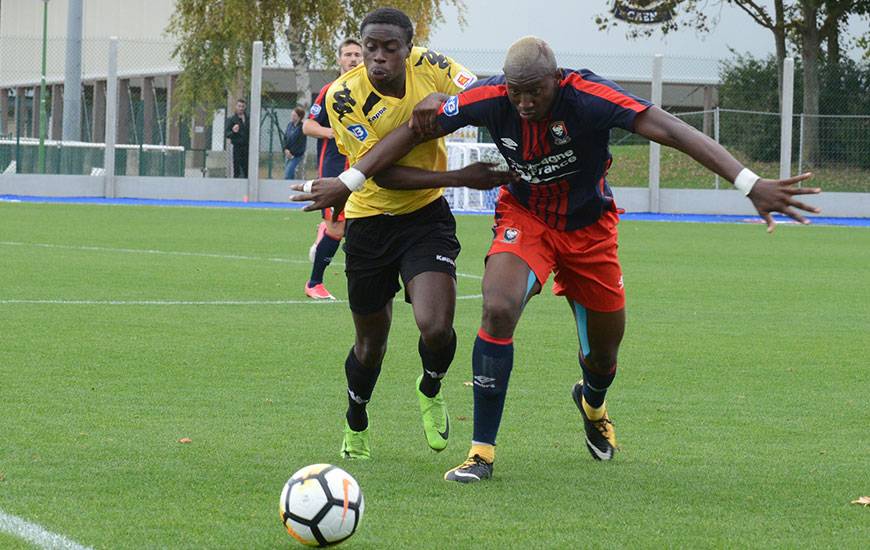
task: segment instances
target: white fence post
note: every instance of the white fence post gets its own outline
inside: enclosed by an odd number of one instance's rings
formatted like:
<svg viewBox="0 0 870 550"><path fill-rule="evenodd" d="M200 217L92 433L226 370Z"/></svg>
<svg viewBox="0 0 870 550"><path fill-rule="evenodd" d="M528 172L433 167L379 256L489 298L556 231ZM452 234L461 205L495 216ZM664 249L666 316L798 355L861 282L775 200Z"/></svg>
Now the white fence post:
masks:
<svg viewBox="0 0 870 550"><path fill-rule="evenodd" d="M720 143L720 108L717 106L714 111L714 138L716 143ZM715 176L715 189L719 190L720 186L720 177L717 173Z"/></svg>
<svg viewBox="0 0 870 550"><path fill-rule="evenodd" d="M803 158L804 138L804 134L805 114L801 113L800 117L799 138L799 146L798 159L797 174L803 173ZM799 188L801 185L801 181L798 184Z"/></svg>
<svg viewBox="0 0 870 550"><path fill-rule="evenodd" d="M117 127L118 93L117 63L118 59L118 38L113 36L109 43L109 55L106 88L105 140L104 159L104 197L113 199L116 195L115 178L115 151Z"/></svg>
<svg viewBox="0 0 870 550"><path fill-rule="evenodd" d="M262 74L263 44L260 40L253 43L251 76L251 91L249 121L248 191L247 197L249 201L258 202L259 172L260 119Z"/></svg>
<svg viewBox="0 0 870 550"><path fill-rule="evenodd" d="M660 208L659 204L660 192L660 163L661 147L657 142L650 141L649 174L649 211L655 213L659 212ZM662 78L663 54L655 54L653 61L652 85L651 100L654 105L661 106L662 96Z"/></svg>
<svg viewBox="0 0 870 550"><path fill-rule="evenodd" d="M783 84L781 114L781 144L780 167L779 179L784 179L790 177L790 169L792 145L793 105L794 81L794 62L793 58L785 58L783 68Z"/></svg>

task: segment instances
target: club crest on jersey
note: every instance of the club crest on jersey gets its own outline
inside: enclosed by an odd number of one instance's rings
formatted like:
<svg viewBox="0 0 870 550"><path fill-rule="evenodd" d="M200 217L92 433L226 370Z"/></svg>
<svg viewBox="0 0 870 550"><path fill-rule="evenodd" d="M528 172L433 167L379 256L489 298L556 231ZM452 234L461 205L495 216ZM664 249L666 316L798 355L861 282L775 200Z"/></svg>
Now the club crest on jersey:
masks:
<svg viewBox="0 0 870 550"><path fill-rule="evenodd" d="M313 117L317 117L320 113L322 109L321 105L317 103L313 104L310 110L310 115Z"/></svg>
<svg viewBox="0 0 870 550"><path fill-rule="evenodd" d="M445 103L443 109L443 113L447 116L451 117L457 115L459 111L459 107L458 96L451 96Z"/></svg>
<svg viewBox="0 0 870 550"><path fill-rule="evenodd" d="M570 142L571 138L568 134L567 128L564 121L555 121L550 128L550 132L554 142L557 145L564 145Z"/></svg>
<svg viewBox="0 0 870 550"><path fill-rule="evenodd" d="M363 142L368 137L368 133L364 126L359 124L355 125L347 126L348 131L350 131L359 141Z"/></svg>
<svg viewBox="0 0 870 550"><path fill-rule="evenodd" d="M518 238L520 233L518 229L514 228L506 228L503 233L503 237L502 242L510 244L514 243Z"/></svg>
<svg viewBox="0 0 870 550"><path fill-rule="evenodd" d="M463 89L466 88L477 80L476 76L468 72L469 71L461 71L454 77L453 82L459 87Z"/></svg>

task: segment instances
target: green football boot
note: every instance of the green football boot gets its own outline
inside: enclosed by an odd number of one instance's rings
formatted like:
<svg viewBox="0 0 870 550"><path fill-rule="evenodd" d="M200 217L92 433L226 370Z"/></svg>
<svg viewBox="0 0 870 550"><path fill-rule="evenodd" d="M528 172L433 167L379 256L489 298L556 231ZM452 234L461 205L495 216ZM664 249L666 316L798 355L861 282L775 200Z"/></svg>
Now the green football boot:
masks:
<svg viewBox="0 0 870 550"><path fill-rule="evenodd" d="M432 398L428 397L420 391L419 386L423 376L422 374L417 378L415 387L417 393L421 414L424 431L429 447L438 452L442 451L447 447L449 434L449 418L442 390Z"/></svg>
<svg viewBox="0 0 870 550"><path fill-rule="evenodd" d="M358 432L351 429L346 422L344 430L344 434L340 452L341 457L345 459L366 460L371 459L371 448L369 438L369 428Z"/></svg>

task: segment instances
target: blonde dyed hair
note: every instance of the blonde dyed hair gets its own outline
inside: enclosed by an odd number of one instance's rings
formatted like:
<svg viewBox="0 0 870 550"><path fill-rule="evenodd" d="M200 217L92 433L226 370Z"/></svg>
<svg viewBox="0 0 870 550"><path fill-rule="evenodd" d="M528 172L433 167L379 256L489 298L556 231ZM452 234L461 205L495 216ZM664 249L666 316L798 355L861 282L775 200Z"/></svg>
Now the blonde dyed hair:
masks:
<svg viewBox="0 0 870 550"><path fill-rule="evenodd" d="M548 44L543 40L534 36L524 36L511 45L507 53L503 70L506 76L535 76L555 73L557 66L554 53Z"/></svg>

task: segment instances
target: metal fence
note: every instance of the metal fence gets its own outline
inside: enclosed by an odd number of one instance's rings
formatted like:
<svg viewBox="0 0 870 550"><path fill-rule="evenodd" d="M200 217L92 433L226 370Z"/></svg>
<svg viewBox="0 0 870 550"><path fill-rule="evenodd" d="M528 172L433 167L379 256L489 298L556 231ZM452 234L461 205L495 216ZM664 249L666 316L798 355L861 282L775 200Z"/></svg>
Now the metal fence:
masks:
<svg viewBox="0 0 870 550"><path fill-rule="evenodd" d="M0 46L0 150L0 172L28 173L42 171L37 161L40 105L45 104L46 120L45 171L50 173L91 174L103 166L99 157L105 140L107 103L106 94L109 39L85 39L82 44L81 85L81 129L76 139L60 140L63 105L65 38L52 38L47 41L45 98L38 84L42 39L33 37L4 37ZM166 40L122 40L118 42L117 68L118 84L115 173L121 175L177 176L226 178L232 176L232 150L224 136L227 109L198 117L183 119L173 116L173 93L179 68L172 58L173 44ZM719 141L742 162L766 177L779 174L781 113L773 112L714 107L718 101L715 85L718 60L687 58L664 58L662 105L689 124ZM839 191L870 191L870 114L808 116L795 114L793 121L790 174L812 169L823 189ZM280 179L284 177L283 136L297 98L289 65L277 58L269 70L287 80L279 90L273 82L265 86L259 114L259 179ZM649 95L653 57L558 53L558 59L563 66L587 67L609 78L622 81L636 94ZM650 147L646 141L626 132L613 131L611 145L615 161L608 178L614 186L649 186ZM721 188L724 182L681 153L662 149L660 186L674 188ZM481 75L499 72L503 51L443 50ZM310 178L316 174L315 142L312 138L299 177Z"/></svg>

